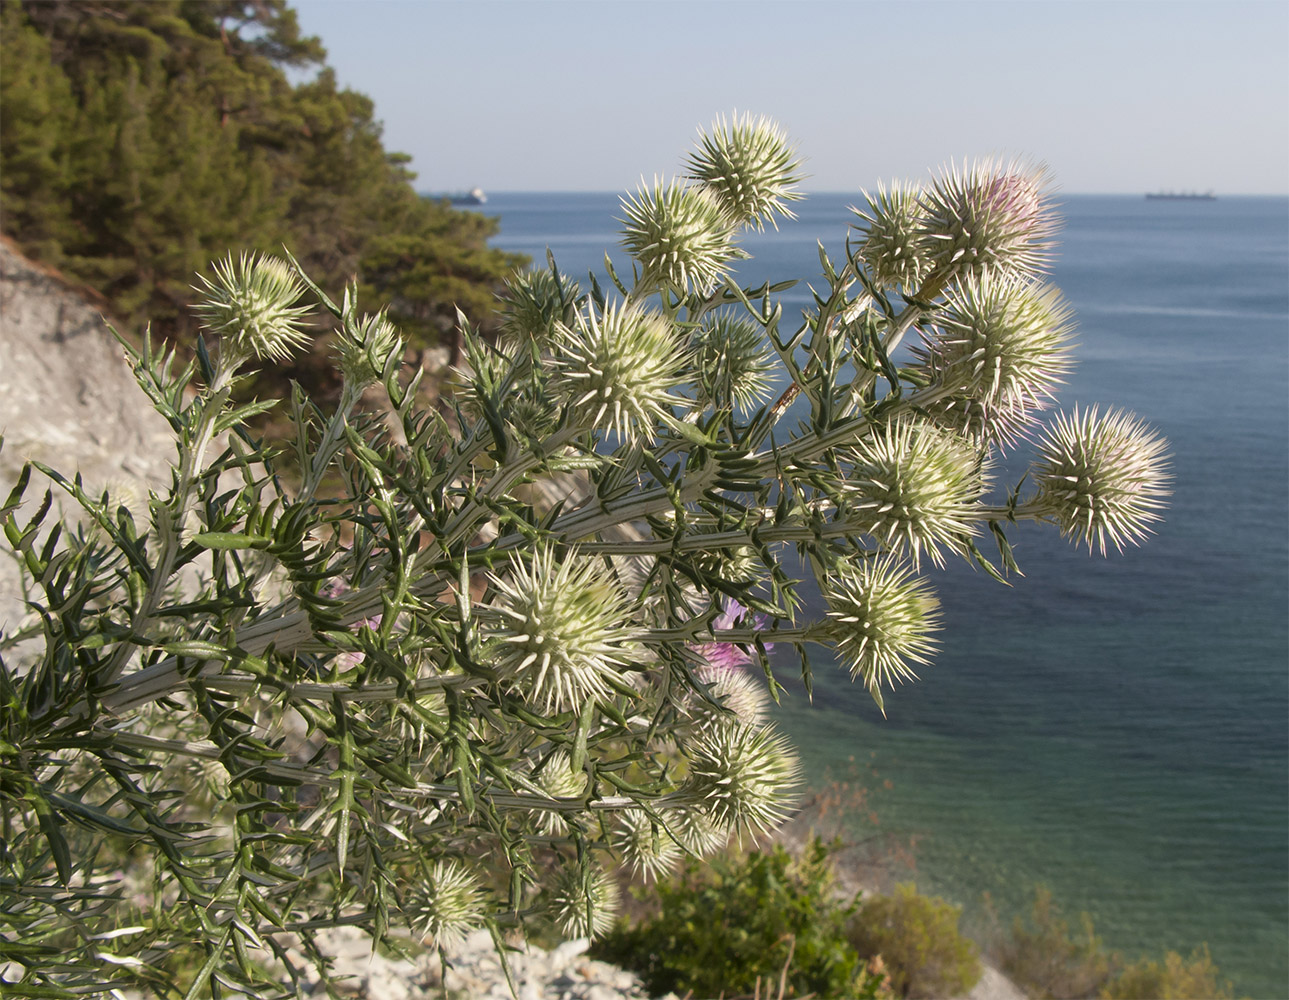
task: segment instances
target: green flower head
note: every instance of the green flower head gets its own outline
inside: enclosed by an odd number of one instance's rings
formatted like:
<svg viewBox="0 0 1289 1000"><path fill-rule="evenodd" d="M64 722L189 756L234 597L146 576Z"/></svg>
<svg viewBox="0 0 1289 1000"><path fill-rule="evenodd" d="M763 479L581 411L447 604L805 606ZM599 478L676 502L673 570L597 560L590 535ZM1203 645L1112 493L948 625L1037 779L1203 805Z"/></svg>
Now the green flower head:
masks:
<svg viewBox="0 0 1289 1000"><path fill-rule="evenodd" d="M300 327L300 320L310 307L294 305L304 292L304 286L289 264L274 256L243 254L236 259L231 255L213 264L214 280L198 275L201 285L193 287L203 298L194 308L208 330L221 337L221 350L238 361L253 357L262 360L281 361L307 342L308 336Z"/></svg>
<svg viewBox="0 0 1289 1000"><path fill-rule="evenodd" d="M551 548L540 548L526 561L516 559L508 577L490 576L497 593L495 609L502 621L491 637L496 640L491 662L500 675L532 704L547 713L579 709L588 698L608 698L611 688L607 681L630 659L627 600L602 563L573 555L557 558Z"/></svg>
<svg viewBox="0 0 1289 1000"><path fill-rule="evenodd" d="M689 775L682 789L697 808L707 814L714 822L740 836L746 832L760 835L776 827L788 816L801 778L799 760L786 739L772 728L732 724L704 729L685 747L689 760Z"/></svg>
<svg viewBox="0 0 1289 1000"><path fill-rule="evenodd" d="M922 346L914 348L914 370L940 390L926 408L937 422L967 435L979 444L1012 445L1034 418L1034 412L1046 406L1072 366L1071 348L1072 314L1057 289L1014 273L986 272L978 276L968 276L949 289L944 306L929 329L922 333Z"/></svg>
<svg viewBox="0 0 1289 1000"><path fill-rule="evenodd" d="M622 245L640 267L639 287L665 289L681 293L691 290L706 295L731 272L731 261L747 257L733 242L735 223L715 194L702 186L687 186L675 180L665 185L655 179L652 189L641 187L636 195L621 201L625 214Z"/></svg>
<svg viewBox="0 0 1289 1000"><path fill-rule="evenodd" d="M929 271L929 263L923 251L921 193L917 187L894 182L888 188L880 184L876 195L863 192L868 204L867 210L851 209L861 219L857 227L861 234L856 254L866 266L874 282L880 287L901 288L911 293L916 293Z"/></svg>
<svg viewBox="0 0 1289 1000"><path fill-rule="evenodd" d="M920 419L901 419L874 431L853 448L852 465L842 486L852 497L853 518L859 529L894 551L904 552L917 566L924 549L936 565L943 565L941 545L957 552L964 549L963 539L975 534L975 520L969 516L985 488L976 454L967 441Z"/></svg>
<svg viewBox="0 0 1289 1000"><path fill-rule="evenodd" d="M800 200L802 196L793 186L801 180L799 160L781 128L769 119L736 114L731 122L722 117L713 124L710 132L700 132L697 149L688 159L689 177L700 182L713 192L730 218L736 222L762 230L766 221L777 227L776 214L789 219L796 218L785 203Z"/></svg>
<svg viewBox="0 0 1289 1000"><path fill-rule="evenodd" d="M915 576L910 568L889 557L837 564L824 589L833 640L853 679L861 679L880 708L885 709L880 686L917 677L909 663L926 664L938 645L931 634L939 628L936 612L938 603L925 582Z"/></svg>
<svg viewBox="0 0 1289 1000"><path fill-rule="evenodd" d="M671 407L684 401L670 391L683 381L682 372L688 357L677 332L665 316L631 305L609 306L600 314L592 304L586 313L580 313L573 327L559 327L559 342L554 360L556 370L553 389L562 390L573 406L589 414L589 424L630 440L648 435L656 421L668 417Z"/></svg>
<svg viewBox="0 0 1289 1000"><path fill-rule="evenodd" d="M1101 416L1096 407L1081 412L1076 408L1071 417L1059 413L1039 443L1039 456L1034 469L1039 491L1030 505L1055 522L1065 536L1106 554L1108 541L1121 551L1125 543L1137 544L1150 534L1150 524L1158 520L1170 488L1166 443L1131 414L1112 410Z"/></svg>

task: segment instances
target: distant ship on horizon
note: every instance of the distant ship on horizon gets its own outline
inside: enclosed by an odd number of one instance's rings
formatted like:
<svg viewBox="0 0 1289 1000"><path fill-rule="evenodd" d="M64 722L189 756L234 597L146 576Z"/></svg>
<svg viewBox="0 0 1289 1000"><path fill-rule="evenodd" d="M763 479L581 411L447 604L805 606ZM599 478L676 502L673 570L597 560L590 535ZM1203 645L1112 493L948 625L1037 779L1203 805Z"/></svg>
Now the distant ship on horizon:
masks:
<svg viewBox="0 0 1289 1000"><path fill-rule="evenodd" d="M1146 193L1145 198L1149 200L1176 200L1199 201L1216 201L1217 197L1214 192L1210 191L1202 193L1196 192L1176 192L1166 191L1154 193Z"/></svg>
<svg viewBox="0 0 1289 1000"><path fill-rule="evenodd" d="M454 205L484 205L487 201L487 197L482 188L476 187L467 193L443 193L421 192L421 197L433 200L441 201L445 200Z"/></svg>

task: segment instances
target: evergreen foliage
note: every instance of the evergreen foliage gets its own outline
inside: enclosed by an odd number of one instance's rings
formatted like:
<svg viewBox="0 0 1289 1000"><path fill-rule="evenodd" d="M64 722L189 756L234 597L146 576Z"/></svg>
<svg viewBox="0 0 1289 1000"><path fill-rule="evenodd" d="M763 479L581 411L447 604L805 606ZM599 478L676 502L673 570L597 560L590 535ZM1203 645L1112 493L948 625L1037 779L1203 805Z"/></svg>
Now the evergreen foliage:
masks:
<svg viewBox="0 0 1289 1000"><path fill-rule="evenodd" d="M815 838L796 856L778 844L766 852L724 854L705 864L690 860L678 874L660 884L652 894L658 912L632 926L620 924L595 949L595 955L636 971L653 996L670 991L698 996L779 994L768 988L784 984L783 996L855 997L891 995L882 989L882 978L868 972L847 940L846 928L855 906L836 895L829 846Z"/></svg>
<svg viewBox="0 0 1289 1000"><path fill-rule="evenodd" d="M358 275L368 308L387 308L414 350L433 344L455 327L456 308L487 327L494 290L521 259L486 247L497 222L418 197L404 155L386 152L370 98L338 86L317 38L304 37L286 0L68 0L58 3L5 0L0 23L0 190L3 229L24 251L106 295L118 315L136 325L150 318L154 331L190 344L198 324L188 309L193 277L230 246L274 252L287 244L307 271L332 288ZM285 372L319 389L335 389L324 349L297 358ZM313 69L312 79L292 81Z"/></svg>
<svg viewBox="0 0 1289 1000"><path fill-rule="evenodd" d="M889 896L876 896L866 901L851 925L849 938L860 956L867 958L881 956L890 973L892 989L900 996L929 998L961 995L971 989L980 978L981 971L976 946L960 932L961 909L940 898L920 895L913 884L902 884Z"/></svg>

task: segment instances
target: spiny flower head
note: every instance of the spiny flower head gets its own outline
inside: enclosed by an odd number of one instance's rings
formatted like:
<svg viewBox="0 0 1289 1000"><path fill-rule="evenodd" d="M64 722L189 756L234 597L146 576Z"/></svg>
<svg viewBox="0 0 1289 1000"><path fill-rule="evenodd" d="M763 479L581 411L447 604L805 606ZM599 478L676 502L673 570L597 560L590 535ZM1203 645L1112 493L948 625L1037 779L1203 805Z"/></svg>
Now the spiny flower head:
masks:
<svg viewBox="0 0 1289 1000"><path fill-rule="evenodd" d="M944 564L940 545L955 551L963 549L962 538L975 534L975 520L970 516L985 487L976 454L965 440L919 419L898 419L860 440L848 457L853 461L842 488L855 496L851 506L856 527L892 550L906 553L917 566L924 548L936 565Z"/></svg>
<svg viewBox="0 0 1289 1000"><path fill-rule="evenodd" d="M888 188L879 183L877 194L863 193L869 205L867 211L851 208L861 221L857 227L863 234L856 253L879 287L902 288L911 293L916 293L929 271L929 264L923 253L921 193L919 188L896 181Z"/></svg>
<svg viewBox="0 0 1289 1000"><path fill-rule="evenodd" d="M460 943L472 931L482 925L485 894L478 878L466 869L462 863L454 859L437 861L423 884L415 887L409 894L408 914L410 921L434 946L449 949Z"/></svg>
<svg viewBox="0 0 1289 1000"><path fill-rule="evenodd" d="M586 789L587 777L585 772L573 769L568 753L557 752L548 759L536 776L536 782L543 791L552 798L563 799L580 797ZM538 825L546 835L562 834L567 828L567 824L559 812L548 810L539 810Z"/></svg>
<svg viewBox="0 0 1289 1000"><path fill-rule="evenodd" d="M657 879L669 872L682 855L683 849L663 827L652 819L643 809L627 809L618 816L618 822L613 832L611 843L622 855L624 860L634 875L641 878L647 883Z"/></svg>
<svg viewBox="0 0 1289 1000"><path fill-rule="evenodd" d="M772 728L733 724L702 729L685 748L689 761L689 773L683 788L687 796L717 824L732 830L739 835L745 832L761 834L779 825L786 817L792 805L800 776L799 760L786 739Z"/></svg>
<svg viewBox="0 0 1289 1000"><path fill-rule="evenodd" d="M365 315L355 328L341 330L336 340L339 367L346 380L356 389L360 390L380 380L391 359L401 358L404 344L397 331L383 311L375 315Z"/></svg>
<svg viewBox="0 0 1289 1000"><path fill-rule="evenodd" d="M214 281L197 274L202 286L193 286L203 299L193 308L209 330L221 337L221 349L239 361L250 357L274 361L283 360L307 341L307 335L300 327L300 318L309 311L309 306L295 306L305 288L290 265L275 256L243 253L235 259L232 255L213 264Z"/></svg>
<svg viewBox="0 0 1289 1000"><path fill-rule="evenodd" d="M496 591L495 609L503 620L492 636L497 640L491 663L513 688L546 713L579 709L587 699L608 697L611 688L606 681L629 659L628 605L620 589L602 563L572 554L558 558L551 547L539 547L526 562L516 558L508 577L489 576Z"/></svg>
<svg viewBox="0 0 1289 1000"><path fill-rule="evenodd" d="M690 804L667 809L663 816L679 844L686 851L701 858L712 855L726 844L729 838L729 829L716 823L712 816L696 805Z"/></svg>
<svg viewBox="0 0 1289 1000"><path fill-rule="evenodd" d="M707 686L711 697L733 713L733 717L722 712L701 696L693 693L687 700L688 710L699 726L730 725L761 726L767 722L769 711L769 698L761 682L744 670L715 663L709 663L698 668L693 675L699 682Z"/></svg>
<svg viewBox="0 0 1289 1000"><path fill-rule="evenodd" d="M926 664L938 645L932 635L939 627L936 611L939 605L927 584L892 556L837 564L827 582L825 593L834 642L853 679L861 679L880 708L884 708L881 685L894 686L894 681L917 678L909 664Z"/></svg>
<svg viewBox="0 0 1289 1000"><path fill-rule="evenodd" d="M1015 269L1030 273L1044 270L1050 259L1057 222L1048 202L1046 169L1015 160L1005 163L987 159L959 167L954 163L922 196L922 247L933 272L943 277L981 274L984 270Z"/></svg>
<svg viewBox="0 0 1289 1000"><path fill-rule="evenodd" d="M548 907L556 923L568 938L596 938L607 932L611 927L619 905L619 895L616 881L598 865L592 863L585 869L577 865L568 865L560 870L548 891Z"/></svg>
<svg viewBox="0 0 1289 1000"><path fill-rule="evenodd" d="M750 409L766 401L772 388L771 375L775 368L763 331L751 322L722 312L707 320L693 335L692 350L698 376L699 402L721 408Z"/></svg>
<svg viewBox="0 0 1289 1000"><path fill-rule="evenodd" d="M711 188L733 221L762 230L766 220L777 228L776 213L789 219L796 218L784 203L800 200L802 196L793 188L801 179L800 162L781 128L770 119L735 115L731 122L722 117L713 123L710 133L701 131L696 150L688 159L689 177Z"/></svg>
<svg viewBox="0 0 1289 1000"><path fill-rule="evenodd" d="M688 358L677 333L666 317L633 305L607 306L601 315L592 304L586 313L579 313L573 327L559 326L559 346L555 357L556 387L563 390L575 406L593 413L590 424L599 428L607 416L606 429L628 440L647 434L656 421L670 414L670 407L684 402L670 391L682 381L681 373Z"/></svg>
<svg viewBox="0 0 1289 1000"><path fill-rule="evenodd" d="M505 281L505 289L501 296L502 333L514 346L535 342L539 349L544 349L553 339L558 324L572 324L576 301L580 293L579 284L566 276L542 268L517 271Z"/></svg>
<svg viewBox="0 0 1289 1000"><path fill-rule="evenodd" d="M1125 542L1137 544L1151 533L1149 525L1157 520L1171 490L1166 442L1128 412L1112 410L1101 416L1096 406L1081 413L1076 407L1072 416L1058 414L1039 443L1039 456L1034 468L1039 491L1030 505L1057 523L1065 537L1086 543L1090 553L1095 546L1105 556L1108 540L1121 552Z"/></svg>
<svg viewBox="0 0 1289 1000"><path fill-rule="evenodd" d="M982 443L1011 444L1033 419L1033 412L1046 406L1072 366L1070 346L1072 314L1056 287L1039 284L1017 273L986 272L978 276L966 276L949 290L934 327L922 333L922 345L914 349L916 370L941 391L927 409L938 422L955 429Z"/></svg>
<svg viewBox="0 0 1289 1000"><path fill-rule="evenodd" d="M731 271L730 262L747 256L734 245L734 223L717 197L705 187L687 186L676 180L667 185L655 180L652 189L641 187L635 195L621 201L625 214L622 245L641 268L639 285L643 288L661 288L683 293L691 289L700 294L707 294Z"/></svg>

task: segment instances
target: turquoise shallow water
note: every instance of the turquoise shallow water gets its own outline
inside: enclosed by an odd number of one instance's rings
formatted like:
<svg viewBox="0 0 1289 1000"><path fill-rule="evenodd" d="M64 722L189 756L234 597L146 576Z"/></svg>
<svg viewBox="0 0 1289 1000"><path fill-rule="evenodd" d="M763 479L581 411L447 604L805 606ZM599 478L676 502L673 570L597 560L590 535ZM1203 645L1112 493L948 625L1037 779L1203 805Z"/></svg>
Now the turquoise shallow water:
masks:
<svg viewBox="0 0 1289 1000"><path fill-rule="evenodd" d="M780 714L814 777L852 756L872 763L892 787L875 791L873 803L887 831L917 835L917 880L972 907L987 890L1004 909L1023 905L1042 881L1068 913L1088 910L1107 944L1130 954L1209 943L1215 959L1243 996L1289 997L1289 391L1289 199L1232 197L1212 203L1148 202L1138 197L1066 196L1061 253L1052 273L1079 317L1079 364L1059 402L1132 408L1171 440L1176 492L1165 522L1147 546L1103 559L1074 549L1049 530L1016 529L1011 537L1026 577L1008 589L960 564L933 574L944 612L944 650L920 681L887 696L888 719L822 655L817 662L813 705L796 683ZM565 273L602 272L603 253L617 242L615 194L496 194L486 207L503 218L496 245L542 257L549 245ZM739 267L746 281L817 274L816 240L839 252L855 195L811 195L795 223L745 242L756 259ZM1005 462L998 478L1013 483L1028 460L1023 448ZM806 304L808 292L798 287L783 297L789 316Z"/></svg>

